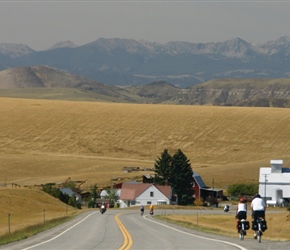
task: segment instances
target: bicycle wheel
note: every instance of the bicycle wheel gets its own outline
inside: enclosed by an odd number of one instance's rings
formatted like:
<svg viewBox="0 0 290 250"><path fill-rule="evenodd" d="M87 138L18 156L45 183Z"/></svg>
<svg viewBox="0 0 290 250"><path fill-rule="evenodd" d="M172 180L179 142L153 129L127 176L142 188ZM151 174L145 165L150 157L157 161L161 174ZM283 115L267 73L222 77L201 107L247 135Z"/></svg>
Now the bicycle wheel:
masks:
<svg viewBox="0 0 290 250"><path fill-rule="evenodd" d="M257 236L258 242L261 243L261 235L262 237L261 231L258 231Z"/></svg>
<svg viewBox="0 0 290 250"><path fill-rule="evenodd" d="M240 239L240 240L244 240L244 231L242 230L240 230L240 235L239 233Z"/></svg>

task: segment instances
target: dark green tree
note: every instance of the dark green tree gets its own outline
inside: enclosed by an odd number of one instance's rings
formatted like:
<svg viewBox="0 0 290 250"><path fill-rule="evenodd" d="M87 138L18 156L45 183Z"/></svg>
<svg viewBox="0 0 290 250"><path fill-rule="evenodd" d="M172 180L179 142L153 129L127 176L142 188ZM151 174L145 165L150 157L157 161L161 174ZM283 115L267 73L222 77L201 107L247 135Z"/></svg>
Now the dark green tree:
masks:
<svg viewBox="0 0 290 250"><path fill-rule="evenodd" d="M118 190L113 188L109 189L107 191L107 197L109 198L110 202L110 206L115 207L115 205L118 199L119 199Z"/></svg>
<svg viewBox="0 0 290 250"><path fill-rule="evenodd" d="M162 152L161 157L158 157L154 165L155 169L155 183L157 184L164 185L168 183L170 178L171 178L171 169L172 157L169 153L167 149L166 149Z"/></svg>
<svg viewBox="0 0 290 250"><path fill-rule="evenodd" d="M77 204L76 197L74 194L69 198L68 203L70 206L77 207Z"/></svg>
<svg viewBox="0 0 290 250"><path fill-rule="evenodd" d="M183 205L192 205L193 203L193 189L192 191L193 183L193 173L190 162L183 152L179 149L178 149L176 153L173 155L171 165L171 173L170 177L169 182L173 189L173 192L177 195L178 199L178 204Z"/></svg>
<svg viewBox="0 0 290 250"><path fill-rule="evenodd" d="M97 196L97 185L96 183L93 187L92 192L91 190L92 197L94 202L96 202Z"/></svg>

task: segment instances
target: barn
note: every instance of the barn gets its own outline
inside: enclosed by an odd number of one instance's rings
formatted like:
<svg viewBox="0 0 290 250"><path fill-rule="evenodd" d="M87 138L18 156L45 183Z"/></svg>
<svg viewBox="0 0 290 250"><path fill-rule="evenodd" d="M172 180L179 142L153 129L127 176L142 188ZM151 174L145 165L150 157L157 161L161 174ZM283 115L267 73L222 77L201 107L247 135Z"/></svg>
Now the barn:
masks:
<svg viewBox="0 0 290 250"><path fill-rule="evenodd" d="M202 199L205 201L209 201L211 205L212 204L216 204L216 200L223 197L223 190L218 188L210 187L206 186L202 178L198 173L194 172L193 175L193 182L194 198L197 199Z"/></svg>

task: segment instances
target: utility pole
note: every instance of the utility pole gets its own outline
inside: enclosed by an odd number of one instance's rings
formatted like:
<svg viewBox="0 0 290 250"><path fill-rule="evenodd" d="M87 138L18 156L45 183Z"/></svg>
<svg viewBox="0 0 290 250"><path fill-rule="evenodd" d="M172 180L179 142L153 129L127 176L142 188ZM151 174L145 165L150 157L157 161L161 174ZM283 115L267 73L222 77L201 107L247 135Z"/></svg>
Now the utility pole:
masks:
<svg viewBox="0 0 290 250"><path fill-rule="evenodd" d="M266 184L268 180L267 181L267 176L270 174L263 174L265 179L264 182L264 201L266 204Z"/></svg>
<svg viewBox="0 0 290 250"><path fill-rule="evenodd" d="M156 158L156 146L157 148L156 141L156 124L155 122L154 135L154 157L153 161L155 164Z"/></svg>
<svg viewBox="0 0 290 250"><path fill-rule="evenodd" d="M212 187L213 199L215 197L214 186L214 179L213 177L212 183Z"/></svg>

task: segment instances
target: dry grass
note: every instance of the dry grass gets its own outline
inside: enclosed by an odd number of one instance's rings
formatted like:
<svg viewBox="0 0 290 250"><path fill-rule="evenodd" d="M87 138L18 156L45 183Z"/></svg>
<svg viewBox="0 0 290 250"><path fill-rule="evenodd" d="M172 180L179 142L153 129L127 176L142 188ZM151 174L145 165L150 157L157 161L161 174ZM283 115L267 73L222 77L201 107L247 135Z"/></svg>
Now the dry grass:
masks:
<svg viewBox="0 0 290 250"><path fill-rule="evenodd" d="M20 230L32 225L39 224L43 223L52 219L59 218L76 214L80 212L80 210L75 209L70 206L68 206L57 199L52 197L47 194L35 189L21 188L0 188L0 208L1 206L0 215L0 235L9 233L9 213L10 215L10 233L17 231L15 230Z"/></svg>
<svg viewBox="0 0 290 250"><path fill-rule="evenodd" d="M237 182L258 183L258 171L261 166L269 166L270 159L282 159L289 167L290 135L290 109L187 106L126 104L87 102L57 101L4 98L0 98L0 112L1 116L0 129L0 185L10 187L13 182L23 186L32 186L52 182L62 182L69 177L73 180L88 180L82 187L89 190L96 182L99 187L111 184L111 178L119 177L128 180L140 178L145 172L122 173L121 169L125 166L153 167L155 157L160 155L166 147L172 155L179 148L184 152L191 162L193 170L200 174L207 185L211 186L213 178L215 187L223 187ZM7 214L11 213L11 225L13 231L17 218L17 224L25 226L43 221L43 209L45 209L47 218L63 216L65 212L65 205L43 194L30 193L39 191L32 189L13 189L1 188L0 213L0 234L7 230ZM279 226L278 230L285 230Z"/></svg>
<svg viewBox="0 0 290 250"><path fill-rule="evenodd" d="M127 166L153 167L155 156L159 156L164 149L168 148L172 155L179 147L190 160L194 171L201 174L207 185L211 185L213 179L217 188L239 182L258 182L258 169L262 166L268 166L271 159L284 159L285 165L289 165L290 109L264 108L212 107L164 105L152 105L58 101L0 98L0 105L1 120L0 127L0 144L1 176L0 183L11 183L15 182L21 185L31 185L49 182L58 182L63 181L69 176L73 179L88 180L84 187L88 187L96 183L101 186L110 183L111 177L122 177L134 180L140 173L125 174L121 172L122 167Z"/></svg>
<svg viewBox="0 0 290 250"><path fill-rule="evenodd" d="M235 226L236 221L231 214L224 215L202 214L202 212L199 212L195 215L184 215L172 214L162 218L163 219L189 227L224 235L232 237L238 237L237 231ZM279 240L283 241L286 240L290 240L289 231L290 221L286 221L287 212L283 209L284 212L272 214L268 213L267 216L267 224L268 228L265 232L263 236L264 239L273 240ZM246 237L253 237L253 232L250 228Z"/></svg>

